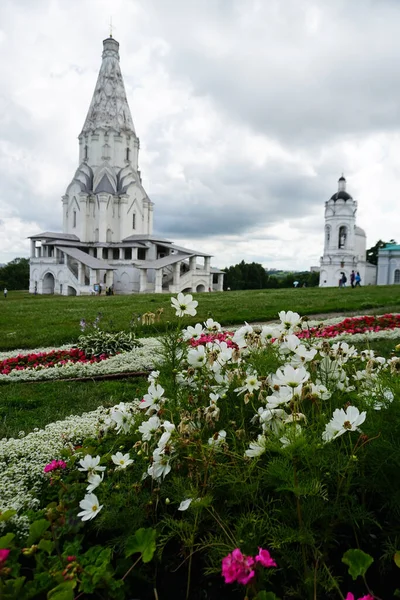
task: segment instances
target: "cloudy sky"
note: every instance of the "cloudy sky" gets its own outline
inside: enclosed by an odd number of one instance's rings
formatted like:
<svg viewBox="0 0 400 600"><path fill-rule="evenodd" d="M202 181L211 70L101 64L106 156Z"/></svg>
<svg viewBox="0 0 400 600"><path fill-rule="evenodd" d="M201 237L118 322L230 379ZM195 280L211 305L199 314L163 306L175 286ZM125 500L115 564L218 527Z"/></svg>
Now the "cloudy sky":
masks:
<svg viewBox="0 0 400 600"><path fill-rule="evenodd" d="M260 262L267 268L306 269L319 263L323 243L324 203L337 189L337 179L344 171L348 190L359 203L357 223L367 231L367 248L380 239L400 238L400 4L399 0L179 0L55 0L1 0L0 9L0 263L29 254L27 236L45 230L62 230L61 198L78 165L78 141L100 68L102 45L112 15L114 37L120 42L121 66L136 131L141 141L140 165L145 186L155 205L155 231L177 242L212 253L214 266L224 267L243 260Z"/></svg>

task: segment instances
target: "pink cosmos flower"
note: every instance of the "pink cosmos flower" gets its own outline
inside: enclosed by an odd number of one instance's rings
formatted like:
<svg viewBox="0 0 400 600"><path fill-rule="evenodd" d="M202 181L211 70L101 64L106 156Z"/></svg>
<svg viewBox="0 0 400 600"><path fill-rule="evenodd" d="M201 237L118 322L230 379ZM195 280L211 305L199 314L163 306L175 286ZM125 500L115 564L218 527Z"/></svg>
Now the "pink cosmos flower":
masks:
<svg viewBox="0 0 400 600"><path fill-rule="evenodd" d="M253 558L242 553L238 547L233 552L222 559L222 574L225 579L225 583L232 583L236 581L246 586L254 577L256 572L252 568L255 562Z"/></svg>
<svg viewBox="0 0 400 600"><path fill-rule="evenodd" d="M67 468L67 464L64 461L60 460L53 460L44 467L44 471L45 473L50 472L57 469L63 469Z"/></svg>
<svg viewBox="0 0 400 600"><path fill-rule="evenodd" d="M8 549L0 549L0 566L6 561L10 552L10 550Z"/></svg>
<svg viewBox="0 0 400 600"><path fill-rule="evenodd" d="M263 549L259 546L259 552L257 556L255 556L255 561L263 566L267 568L273 567L277 567L277 565L273 558L271 556L268 550Z"/></svg>
<svg viewBox="0 0 400 600"><path fill-rule="evenodd" d="M358 600L374 600L373 596L372 596L369 594L368 594L364 596L359 598ZM346 597L345 600L355 600L355 598L353 594L349 592Z"/></svg>

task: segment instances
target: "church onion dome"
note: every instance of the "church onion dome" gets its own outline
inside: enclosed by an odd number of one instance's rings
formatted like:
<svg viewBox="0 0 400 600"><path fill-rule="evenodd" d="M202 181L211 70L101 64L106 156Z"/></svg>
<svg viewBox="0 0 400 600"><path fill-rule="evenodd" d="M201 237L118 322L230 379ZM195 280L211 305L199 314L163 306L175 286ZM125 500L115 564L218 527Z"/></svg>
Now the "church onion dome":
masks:
<svg viewBox="0 0 400 600"><path fill-rule="evenodd" d="M346 188L346 180L344 176L343 175L339 178L338 183L338 191L334 194L332 195L331 200L335 201L340 200L340 199L345 201L353 199L351 195L347 193Z"/></svg>
<svg viewBox="0 0 400 600"><path fill-rule="evenodd" d="M132 118L127 99L123 80L119 62L119 43L111 37L103 41L103 47L102 62L92 100L89 109L81 134L87 134L98 129L109 130L113 130L119 133L123 132L130 135L136 136Z"/></svg>
<svg viewBox="0 0 400 600"><path fill-rule="evenodd" d="M332 195L331 200L335 200L334 201L341 199L345 200L353 199L351 195L344 191L341 192L336 192L336 193Z"/></svg>

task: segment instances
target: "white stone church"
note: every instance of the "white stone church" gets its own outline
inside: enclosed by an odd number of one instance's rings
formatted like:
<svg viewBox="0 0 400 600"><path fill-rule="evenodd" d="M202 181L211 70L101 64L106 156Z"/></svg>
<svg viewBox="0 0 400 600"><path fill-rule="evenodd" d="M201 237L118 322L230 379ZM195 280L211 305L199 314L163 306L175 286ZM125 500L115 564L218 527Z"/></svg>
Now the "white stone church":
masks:
<svg viewBox="0 0 400 600"><path fill-rule="evenodd" d="M350 285L350 277L351 271L359 272L363 286L376 284L377 276L377 267L366 261L366 235L364 230L356 225L357 202L353 198L346 190L346 179L342 175L338 181L338 190L325 204L325 231L324 252L320 262L320 287L338 287L342 272L346 275L348 285Z"/></svg>
<svg viewBox="0 0 400 600"><path fill-rule="evenodd" d="M30 292L39 294L86 295L110 287L117 294L129 294L139 292L202 292L223 289L223 272L210 266L211 255L182 247L152 234L154 205L143 188L138 162L139 144L128 104L119 62L119 43L111 37L103 41L102 62L94 93L84 125L79 137L79 166L62 199L63 209L63 233L46 232L31 236L30 281Z"/></svg>

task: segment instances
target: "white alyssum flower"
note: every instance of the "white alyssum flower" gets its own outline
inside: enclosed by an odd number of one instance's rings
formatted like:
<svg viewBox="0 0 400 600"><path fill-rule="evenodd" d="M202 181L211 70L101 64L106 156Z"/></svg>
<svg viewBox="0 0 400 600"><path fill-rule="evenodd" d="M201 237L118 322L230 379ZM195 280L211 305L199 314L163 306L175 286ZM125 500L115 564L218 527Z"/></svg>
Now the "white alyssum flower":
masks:
<svg viewBox="0 0 400 600"><path fill-rule="evenodd" d="M95 473L97 471L104 471L107 467L99 465L101 459L102 458L98 455L94 457L88 454L78 462L82 466L77 469L83 472Z"/></svg>
<svg viewBox="0 0 400 600"><path fill-rule="evenodd" d="M257 441L250 442L249 449L245 451L245 456L252 458L258 457L262 455L266 450L266 437L263 435L258 435Z"/></svg>
<svg viewBox="0 0 400 600"><path fill-rule="evenodd" d="M342 409L337 409L333 412L333 416L330 422L326 426L322 437L325 442L331 441L342 435L348 431L359 431L358 427L365 421L366 416L366 412L364 411L360 413L359 409L354 406L349 406L346 410Z"/></svg>
<svg viewBox="0 0 400 600"><path fill-rule="evenodd" d="M181 317L186 316L184 315L195 316L196 314L196 307L198 306L198 302L193 300L193 296L190 294L185 295L181 292L177 294L177 298L171 298L171 305L175 312L176 316Z"/></svg>
<svg viewBox="0 0 400 600"><path fill-rule="evenodd" d="M129 453L123 454L121 452L117 452L116 454L111 456L111 458L113 462L117 467L117 469L124 469L134 462L130 457Z"/></svg>
<svg viewBox="0 0 400 600"><path fill-rule="evenodd" d="M87 521L93 519L100 511L103 507L103 505L100 505L97 496L92 493L86 495L82 501L80 501L79 505L82 511L78 513L78 516L81 517L82 521Z"/></svg>

